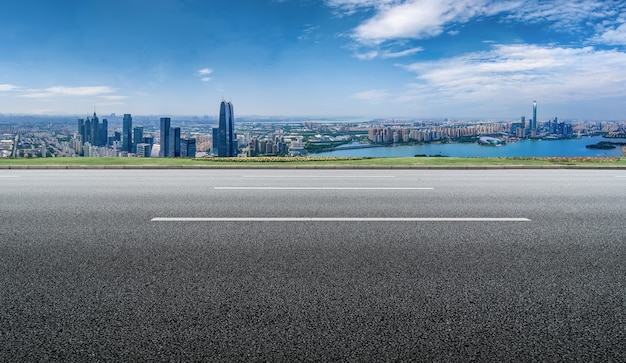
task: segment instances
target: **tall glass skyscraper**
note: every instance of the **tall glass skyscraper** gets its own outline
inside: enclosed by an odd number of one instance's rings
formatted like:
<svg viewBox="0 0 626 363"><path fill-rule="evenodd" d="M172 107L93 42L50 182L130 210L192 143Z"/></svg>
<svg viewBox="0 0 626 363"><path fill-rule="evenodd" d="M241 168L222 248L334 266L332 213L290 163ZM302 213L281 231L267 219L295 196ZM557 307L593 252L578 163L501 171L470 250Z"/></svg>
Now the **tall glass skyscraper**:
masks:
<svg viewBox="0 0 626 363"><path fill-rule="evenodd" d="M234 131L234 113L233 106L231 102L222 101L220 107L219 127L218 150L218 157L233 157L237 154Z"/></svg>
<svg viewBox="0 0 626 363"><path fill-rule="evenodd" d="M533 117L532 121L530 125L530 130L537 130L537 101L533 101Z"/></svg>
<svg viewBox="0 0 626 363"><path fill-rule="evenodd" d="M160 118L160 146L159 157L169 157L170 125L171 121L170 118Z"/></svg>
<svg viewBox="0 0 626 363"><path fill-rule="evenodd" d="M143 127L139 126L134 128L133 129L133 142L132 151L133 153L137 153L137 145L141 143L143 143Z"/></svg>
<svg viewBox="0 0 626 363"><path fill-rule="evenodd" d="M128 152L132 152L132 118L130 114L124 114L123 121L122 145L122 151Z"/></svg>
<svg viewBox="0 0 626 363"><path fill-rule="evenodd" d="M167 156L170 157L180 157L180 144L181 128L179 127L172 127L174 128L170 128L169 141L169 150Z"/></svg>

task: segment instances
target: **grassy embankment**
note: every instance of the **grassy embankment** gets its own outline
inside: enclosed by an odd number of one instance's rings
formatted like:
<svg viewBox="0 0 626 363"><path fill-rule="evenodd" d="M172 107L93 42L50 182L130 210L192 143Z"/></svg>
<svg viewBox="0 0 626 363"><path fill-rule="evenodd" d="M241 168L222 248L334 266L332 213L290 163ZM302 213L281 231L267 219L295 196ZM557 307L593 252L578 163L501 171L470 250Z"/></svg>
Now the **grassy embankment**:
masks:
<svg viewBox="0 0 626 363"><path fill-rule="evenodd" d="M302 166L331 167L335 166L358 167L498 167L509 166L513 167L530 166L571 166L594 167L626 167L626 157L618 158L468 158L432 157L376 158L282 158L207 158L197 159L175 158L37 158L29 159L21 158L17 159L9 158L0 159L0 168L21 167L19 166L36 167L132 167L136 166L143 167L232 167L236 166L247 167L283 167Z"/></svg>

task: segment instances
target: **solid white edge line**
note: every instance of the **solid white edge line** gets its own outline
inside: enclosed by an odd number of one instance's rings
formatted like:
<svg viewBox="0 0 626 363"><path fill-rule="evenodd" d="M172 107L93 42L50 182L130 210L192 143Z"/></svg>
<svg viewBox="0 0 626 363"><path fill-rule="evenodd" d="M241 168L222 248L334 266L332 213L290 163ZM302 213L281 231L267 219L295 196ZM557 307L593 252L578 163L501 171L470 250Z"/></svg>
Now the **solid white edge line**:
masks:
<svg viewBox="0 0 626 363"><path fill-rule="evenodd" d="M428 187L416 187L414 188L406 187L344 187L214 187L215 190L434 190L434 188Z"/></svg>
<svg viewBox="0 0 626 363"><path fill-rule="evenodd" d="M338 218L326 217L280 217L274 218L268 217L264 218L250 217L242 217L238 218L230 217L203 218L183 217L177 218L175 217L158 217L151 220L153 222L530 222L531 220L527 218L457 218L454 217L450 218L384 218L336 217Z"/></svg>

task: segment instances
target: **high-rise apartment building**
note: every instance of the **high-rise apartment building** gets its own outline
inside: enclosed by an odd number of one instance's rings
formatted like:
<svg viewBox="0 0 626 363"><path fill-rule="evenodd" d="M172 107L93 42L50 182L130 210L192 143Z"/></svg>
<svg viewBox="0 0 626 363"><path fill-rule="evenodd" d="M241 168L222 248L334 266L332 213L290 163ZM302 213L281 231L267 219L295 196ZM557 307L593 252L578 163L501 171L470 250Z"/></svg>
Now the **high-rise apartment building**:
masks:
<svg viewBox="0 0 626 363"><path fill-rule="evenodd" d="M169 157L170 125L171 121L170 118L160 118L160 146L159 157Z"/></svg>
<svg viewBox="0 0 626 363"><path fill-rule="evenodd" d="M122 137L122 151L128 152L132 152L132 118L130 114L124 114L123 120Z"/></svg>
<svg viewBox="0 0 626 363"><path fill-rule="evenodd" d="M231 102L222 101L220 107L219 125L218 152L218 157L231 157L236 156L237 153L235 141L236 140L234 132L234 113L233 106Z"/></svg>

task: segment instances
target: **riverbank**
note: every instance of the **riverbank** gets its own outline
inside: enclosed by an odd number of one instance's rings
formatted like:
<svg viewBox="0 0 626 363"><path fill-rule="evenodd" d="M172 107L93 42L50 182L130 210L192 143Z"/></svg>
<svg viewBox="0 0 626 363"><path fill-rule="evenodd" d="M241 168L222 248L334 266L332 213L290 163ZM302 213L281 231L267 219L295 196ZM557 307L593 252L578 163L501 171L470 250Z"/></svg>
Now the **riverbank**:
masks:
<svg viewBox="0 0 626 363"><path fill-rule="evenodd" d="M482 169L489 168L500 168L504 169L513 168L603 168L626 169L626 158L562 158L491 158L419 157L393 158L293 158L260 157L256 158L199 158L195 159L167 158L74 158L0 159L0 169L182 169L255 168L313 169L322 168L360 168L364 169L389 168L412 168L419 169L442 168Z"/></svg>

